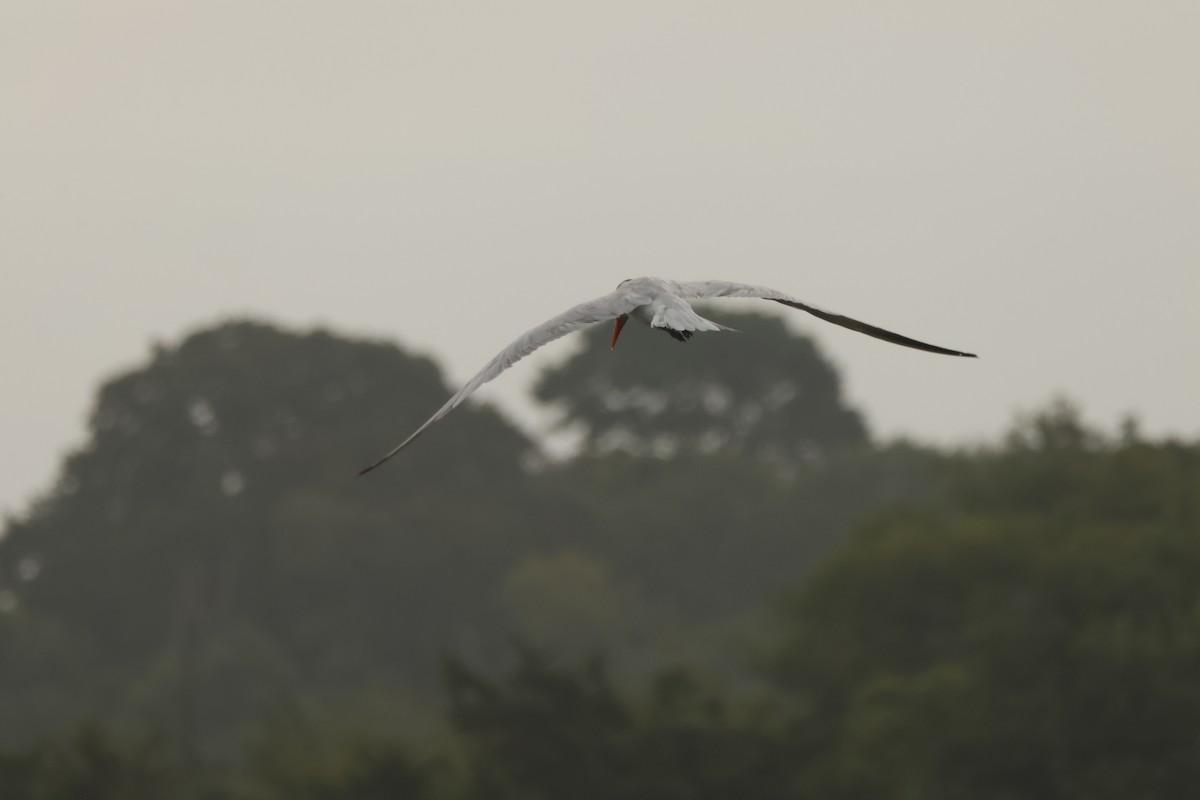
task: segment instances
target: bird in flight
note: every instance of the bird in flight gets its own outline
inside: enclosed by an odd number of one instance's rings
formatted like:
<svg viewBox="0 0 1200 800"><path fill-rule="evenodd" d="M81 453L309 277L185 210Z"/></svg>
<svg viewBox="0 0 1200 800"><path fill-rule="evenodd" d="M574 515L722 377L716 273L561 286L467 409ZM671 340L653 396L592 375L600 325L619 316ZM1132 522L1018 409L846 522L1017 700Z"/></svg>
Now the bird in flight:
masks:
<svg viewBox="0 0 1200 800"><path fill-rule="evenodd" d="M696 331L731 330L696 314L688 301L711 298L758 298L772 301L807 312L828 322L892 343L933 353L973 358L977 355L925 343L839 314L826 311L769 288L715 280L684 282L642 277L622 281L614 291L604 296L578 305L526 332L502 350L423 424L382 458L360 471L360 476L377 468L403 450L435 423L459 405L483 385L535 350L574 331L608 320L614 321L611 346L614 350L624 325L632 319L664 332L681 342L688 341Z"/></svg>

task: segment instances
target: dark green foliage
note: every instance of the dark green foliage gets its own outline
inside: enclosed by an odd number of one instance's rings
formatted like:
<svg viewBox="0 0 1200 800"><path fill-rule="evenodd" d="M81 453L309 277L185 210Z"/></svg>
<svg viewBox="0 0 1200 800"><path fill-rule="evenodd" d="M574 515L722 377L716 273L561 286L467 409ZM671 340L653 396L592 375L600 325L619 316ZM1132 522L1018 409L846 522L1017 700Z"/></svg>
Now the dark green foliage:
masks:
<svg viewBox="0 0 1200 800"><path fill-rule="evenodd" d="M491 682L456 663L450 663L447 680L451 695L451 719L465 742L469 770L467 796L475 798L576 798L580 800L614 798L657 800L751 797L764 799L790 797L787 787L791 768L768 721L736 719L721 699L700 687L686 671L661 673L644 705L634 706L614 689L602 662L595 658L577 670L551 666L542 655L524 650L520 662L506 682Z"/></svg>
<svg viewBox="0 0 1200 800"><path fill-rule="evenodd" d="M528 442L487 409L464 407L388 468L356 480L354 473L442 404L448 392L431 364L387 345L236 322L200 332L101 389L87 445L67 460L55 488L0 536L0 797L261 800L269 798L789 798L805 800L1187 797L1200 776L1200 445L1096 432L1064 401L1024 418L1000 445L959 452L867 441L861 419L840 400L836 375L805 340L788 336L775 322L718 315L744 332L677 343L633 328L613 355L604 336L547 378L541 390L590 433L583 454L563 464L522 469ZM780 613L768 624L767 603L781 596Z"/></svg>
<svg viewBox="0 0 1200 800"><path fill-rule="evenodd" d="M386 471L359 481L356 470L443 401L446 391L431 364L385 344L347 341L319 331L300 335L253 323L232 323L195 334L174 348L159 348L148 365L111 381L100 391L87 447L70 457L54 490L23 517L10 522L0 545L0 589L19 613L0 621L0 643L22 648L17 663L0 665L35 696L54 693L75 707L168 727L185 759L210 754L256 711L295 703L306 689L337 689L370 678L431 685L437 653L457 639L471 639L479 648L504 644L491 604L513 548L526 549L537 534L519 514L535 494L519 464L527 443L492 412L466 408L423 449L420 460L399 460ZM63 655L41 679L20 663L56 646ZM21 717L0 719L0 731L9 741L20 735Z"/></svg>
<svg viewBox="0 0 1200 800"><path fill-rule="evenodd" d="M312 741L302 744L280 733L286 745L275 744L271 753L260 755L252 770L254 775L244 793L250 797L285 798L292 800L413 800L431 796L436 769L433 765L421 763L396 742L356 741L345 743L334 753L313 752Z"/></svg>
<svg viewBox="0 0 1200 800"><path fill-rule="evenodd" d="M520 489L520 438L490 414L467 409L440 447L430 447L421 462L399 462L388 481L355 481L354 468L384 446L383 431L402 431L444 398L444 389L429 362L412 359L390 346L347 342L322 333L299 336L244 322L197 334L175 349L159 351L150 365L105 385L92 418L92 442L69 461L55 491L26 517L11 524L3 545L3 568L22 606L49 614L105 643L108 652L142 658L190 617L208 622L249 608L265 622L282 622L301 588L320 589L314 571L332 558L360 559L349 568L362 569L381 558L373 540L402 533L415 538L442 533L440 497L430 491L451 485L467 493L491 486ZM15 574L23 560L38 563L37 580L19 581ZM471 443L473 458L466 462L454 458L454 441Z"/></svg>
<svg viewBox="0 0 1200 800"><path fill-rule="evenodd" d="M1195 479L1200 471L1200 452L1196 446L1170 441L1152 444L1133 437L1111 438L1085 426L1078 409L1061 399L1044 410L1021 419L1008 436L1003 449L956 460L955 492L963 506L975 511L1028 515L1065 521L1152 522L1193 530L1200 525L1200 487Z"/></svg>
<svg viewBox="0 0 1200 800"><path fill-rule="evenodd" d="M1004 450L963 457L949 513L899 512L880 515L798 589L787 608L788 632L771 668L780 687L798 703L797 735L817 751L819 768L806 777L816 797L1150 798L1186 795L1200 780L1200 533L1194 512L1200 484L1197 448L1106 442L1062 406L1023 424ZM1136 481L1144 474L1162 475L1163 481ZM1041 480L1058 487L1052 494L1041 491Z"/></svg>
<svg viewBox="0 0 1200 800"><path fill-rule="evenodd" d="M616 453L579 459L546 481L576 502L576 517L583 522L562 533L562 540L600 557L630 582L696 620L741 611L761 603L839 541L847 529L869 509L886 502L925 500L929 495L940 457L912 446L898 445L877 449L843 448L817 465L781 471L776 464L738 451L657 458Z"/></svg>
<svg viewBox="0 0 1200 800"><path fill-rule="evenodd" d="M181 783L169 767L159 747L152 743L122 746L106 731L92 722L80 727L70 738L57 742L43 742L23 752L0 754L0 797L27 800L156 800L179 795Z"/></svg>

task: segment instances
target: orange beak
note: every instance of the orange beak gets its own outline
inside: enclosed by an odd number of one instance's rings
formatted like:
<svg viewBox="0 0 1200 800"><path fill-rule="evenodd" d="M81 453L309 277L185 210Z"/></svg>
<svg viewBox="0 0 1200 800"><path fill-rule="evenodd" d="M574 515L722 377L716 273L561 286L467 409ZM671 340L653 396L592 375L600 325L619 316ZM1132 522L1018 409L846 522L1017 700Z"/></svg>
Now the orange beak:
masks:
<svg viewBox="0 0 1200 800"><path fill-rule="evenodd" d="M610 350L614 350L619 336L622 330L629 318L628 315L622 315L615 319L615 322Z"/></svg>

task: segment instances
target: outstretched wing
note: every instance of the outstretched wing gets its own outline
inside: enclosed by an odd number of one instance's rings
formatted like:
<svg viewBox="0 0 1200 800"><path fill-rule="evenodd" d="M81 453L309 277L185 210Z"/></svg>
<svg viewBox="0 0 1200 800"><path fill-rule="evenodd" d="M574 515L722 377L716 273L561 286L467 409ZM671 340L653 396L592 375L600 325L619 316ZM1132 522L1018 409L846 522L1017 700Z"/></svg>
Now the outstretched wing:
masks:
<svg viewBox="0 0 1200 800"><path fill-rule="evenodd" d="M360 475L375 469L407 447L431 426L463 402L481 386L499 375L511 366L537 349L572 332L604 320L611 320L630 311L646 299L619 289L606 296L578 305L523 334L501 351L422 425L407 438L376 462L360 471Z"/></svg>
<svg viewBox="0 0 1200 800"><path fill-rule="evenodd" d="M950 349L919 341L846 316L827 311L803 302L770 288L714 280L689 282L672 282L672 286L681 298L694 299L729 297L742 298L759 298L774 301L809 313L828 322L895 344L939 354L975 358L975 354Z"/></svg>

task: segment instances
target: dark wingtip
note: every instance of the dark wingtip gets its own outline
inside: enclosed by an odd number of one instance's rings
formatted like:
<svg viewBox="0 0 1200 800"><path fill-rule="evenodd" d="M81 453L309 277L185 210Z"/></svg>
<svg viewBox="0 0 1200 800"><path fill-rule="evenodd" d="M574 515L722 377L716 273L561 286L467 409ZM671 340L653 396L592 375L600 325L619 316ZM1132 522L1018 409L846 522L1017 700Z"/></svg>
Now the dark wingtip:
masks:
<svg viewBox="0 0 1200 800"><path fill-rule="evenodd" d="M846 316L825 311L794 300L778 298L772 298L775 302L804 311L826 321L854 331L898 345L933 353L952 356L978 358L976 354L958 351L920 341Z"/></svg>
<svg viewBox="0 0 1200 800"><path fill-rule="evenodd" d="M380 465L377 463L368 466L364 468L357 473L357 476L360 477L370 472Z"/></svg>

